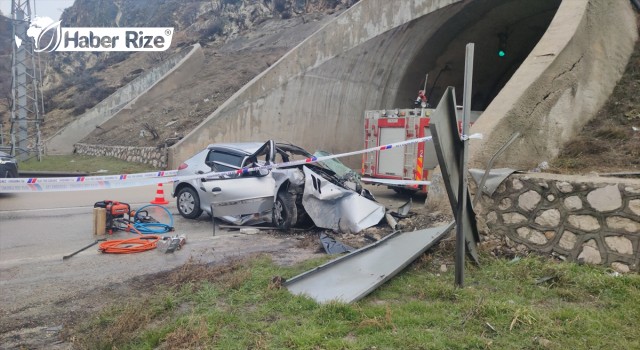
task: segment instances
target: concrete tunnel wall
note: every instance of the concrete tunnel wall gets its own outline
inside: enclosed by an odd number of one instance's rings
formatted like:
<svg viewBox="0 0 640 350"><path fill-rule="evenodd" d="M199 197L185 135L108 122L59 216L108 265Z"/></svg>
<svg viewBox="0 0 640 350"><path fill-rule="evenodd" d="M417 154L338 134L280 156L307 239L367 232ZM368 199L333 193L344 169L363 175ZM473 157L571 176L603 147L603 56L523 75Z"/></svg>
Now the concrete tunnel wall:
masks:
<svg viewBox="0 0 640 350"><path fill-rule="evenodd" d="M404 71L396 72L402 78L394 105L405 106L416 98L418 89L424 89L424 75L429 74L426 91L430 104L435 106L448 86L456 87L457 100L462 103L465 63L465 48L468 43L475 43L472 107L473 111L484 111L529 54L548 28L562 0L531 1L513 0L476 0L469 4L437 30L434 36L423 38L423 45ZM502 58L498 53L500 47L506 54ZM501 36L504 36L504 44L501 48Z"/></svg>
<svg viewBox="0 0 640 350"><path fill-rule="evenodd" d="M174 168L210 143L273 139L295 143L310 150L321 149L333 152L360 149L363 145L363 113L365 109L380 108L386 96L395 96L395 89L390 83L394 78L392 72L396 66L406 64L406 59L397 53L402 49L415 50L420 44L421 36L413 35L409 22L437 11L439 15L431 17L431 24L425 31L432 33L463 7L460 0L405 1L365 0L356 4L289 52L267 70L255 78L222 105L199 126L178 143L169 149L169 167ZM360 159L344 159L348 165L359 166Z"/></svg>
<svg viewBox="0 0 640 350"><path fill-rule="evenodd" d="M619 77L632 49L635 32L629 30L629 26L614 26L622 15L624 24L633 13L621 2L611 7L611 14L598 21L599 12L590 12L592 28L583 28L574 22L586 21L587 9L603 10L605 0L565 0L557 13L558 1L502 0L447 1L443 0L424 1L416 0L395 1L363 0L296 47L266 71L251 81L169 151L169 166L173 168L210 143L274 139L298 144L310 150L321 149L337 152L359 149L363 146L362 118L365 109L408 107L404 101L414 97L425 73L430 71L430 81L441 66L452 60L463 61L465 44L474 37L494 54L497 43L497 29L486 24L496 22L481 19L515 14L520 5L532 6L533 22L543 26L537 35L541 36L550 20L555 32L545 35L536 48L554 46L554 56L543 56L549 64L559 57L578 29L588 29L593 32L603 32L622 37L624 44L602 41L604 53L615 45L616 58L608 69L612 74L603 77L606 87L597 92L597 101L604 101ZM489 135L491 127L500 129L504 126L493 121L501 118L496 112L506 113L516 104L525 102L524 97L514 94L511 81L487 109L489 117L483 117L473 128ZM474 87L481 91L491 85L494 96L521 62L526 61L513 78L520 77L519 72L532 64L528 52L537 40L520 40L528 45L512 45L521 56L493 79L478 79L484 83ZM433 91L450 84L457 85L460 95L462 88L462 73L442 78ZM474 104L484 108L493 98L474 94ZM475 142L472 160L476 157L483 163L483 145ZM359 168L359 157L344 160L350 166ZM577 39L573 46L584 51L589 44ZM534 83L534 79L519 85L524 92ZM542 100L548 90L543 90L532 97ZM486 143L491 147L504 137ZM540 76L546 75L545 68L538 71ZM480 33L484 30L490 32L483 37ZM451 65L459 70L460 63ZM526 150L531 145L521 144ZM527 13L519 10L520 17Z"/></svg>
<svg viewBox="0 0 640 350"><path fill-rule="evenodd" d="M552 160L558 153L562 145L579 132L604 104L622 75L638 37L638 25L630 1L590 0L564 0L544 36L487 109L475 125L471 127L471 132L484 134L483 140L471 140L470 167L484 168L492 156L517 130L522 134L495 163L493 167L507 167L526 170L531 169L542 162Z"/></svg>

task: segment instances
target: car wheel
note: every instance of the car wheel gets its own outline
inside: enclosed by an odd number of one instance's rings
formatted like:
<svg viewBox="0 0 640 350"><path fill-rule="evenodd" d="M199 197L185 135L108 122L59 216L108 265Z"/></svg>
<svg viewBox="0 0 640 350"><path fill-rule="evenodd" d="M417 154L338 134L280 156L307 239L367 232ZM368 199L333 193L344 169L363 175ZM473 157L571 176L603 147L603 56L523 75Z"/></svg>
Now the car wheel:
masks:
<svg viewBox="0 0 640 350"><path fill-rule="evenodd" d="M295 200L292 195L287 192L279 192L274 203L274 207L272 213L272 222L274 226L280 229L288 229L295 225L297 220L297 213L295 204Z"/></svg>
<svg viewBox="0 0 640 350"><path fill-rule="evenodd" d="M197 218L201 215L202 211L200 207L200 200L198 195L194 189L190 187L184 187L179 190L177 197L177 207L180 214L185 218L189 219L193 219Z"/></svg>

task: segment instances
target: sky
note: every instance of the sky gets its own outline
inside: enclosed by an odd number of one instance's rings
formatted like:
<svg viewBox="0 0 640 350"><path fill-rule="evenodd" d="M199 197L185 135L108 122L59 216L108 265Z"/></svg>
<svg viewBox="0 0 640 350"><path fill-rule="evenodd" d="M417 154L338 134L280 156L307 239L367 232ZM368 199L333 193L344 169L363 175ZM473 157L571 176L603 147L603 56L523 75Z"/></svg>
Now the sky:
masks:
<svg viewBox="0 0 640 350"><path fill-rule="evenodd" d="M73 5L74 0L29 0L31 7L32 15L43 16L48 17L56 21L59 19L61 14L64 9ZM0 0L0 11L7 17L11 17L11 8L12 0Z"/></svg>

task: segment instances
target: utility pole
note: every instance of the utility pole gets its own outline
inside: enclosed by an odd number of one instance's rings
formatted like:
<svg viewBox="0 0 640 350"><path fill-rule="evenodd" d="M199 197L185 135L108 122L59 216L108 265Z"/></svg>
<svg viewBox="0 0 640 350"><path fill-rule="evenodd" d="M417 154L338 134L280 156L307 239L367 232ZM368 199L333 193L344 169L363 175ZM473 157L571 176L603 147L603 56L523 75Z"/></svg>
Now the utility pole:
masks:
<svg viewBox="0 0 640 350"><path fill-rule="evenodd" d="M42 121L41 101L39 71L37 67L34 49L36 44L33 39L27 36L27 31L30 25L32 18L29 0L12 0L11 13L13 32L12 43L12 89L11 94L12 98L11 121L10 138L11 154L15 156L20 160L25 160L36 156L40 161L43 151L40 129Z"/></svg>

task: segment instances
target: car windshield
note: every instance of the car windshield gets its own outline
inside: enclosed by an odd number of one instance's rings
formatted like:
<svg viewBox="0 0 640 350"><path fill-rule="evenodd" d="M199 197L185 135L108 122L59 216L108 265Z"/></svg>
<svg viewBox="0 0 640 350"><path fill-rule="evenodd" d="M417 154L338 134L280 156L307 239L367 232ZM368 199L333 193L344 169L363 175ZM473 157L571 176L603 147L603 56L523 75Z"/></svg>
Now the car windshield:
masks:
<svg viewBox="0 0 640 350"><path fill-rule="evenodd" d="M353 176L351 175L356 175L355 171L345 165L337 158L326 160L319 162L320 163L327 168L333 171L338 177L343 178L348 175ZM316 151L312 156L319 157L331 156L332 154L328 152L324 151Z"/></svg>

